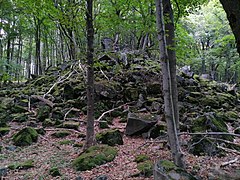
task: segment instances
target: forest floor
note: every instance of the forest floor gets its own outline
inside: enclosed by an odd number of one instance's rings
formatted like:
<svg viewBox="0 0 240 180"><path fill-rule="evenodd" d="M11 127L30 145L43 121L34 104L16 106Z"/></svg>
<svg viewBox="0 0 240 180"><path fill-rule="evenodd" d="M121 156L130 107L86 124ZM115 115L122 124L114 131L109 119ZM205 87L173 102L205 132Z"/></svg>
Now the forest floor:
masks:
<svg viewBox="0 0 240 180"><path fill-rule="evenodd" d="M171 159L168 147L163 140L147 140L140 137L133 137L123 136L124 145L120 145L116 146L118 150L118 154L114 161L108 163L95 168L89 171L79 172L75 171L72 167L72 162L79 154L83 148L75 147L71 144L67 145L60 145L59 142L64 139L53 138L51 134L59 130L56 128L46 128L46 134L39 137L38 142L28 147L19 148L15 151L11 151L4 149L0 155L0 167L4 167L17 162L23 162L30 159L34 159L34 167L29 169L13 170L8 171L7 176L1 178L5 180L23 180L42 179L46 180L55 179L60 179L73 180L80 176L86 180L90 180L102 175L106 175L109 180L142 180L140 179L152 180L153 176L148 178L140 177L132 177L133 175L138 173L137 164L134 160L137 154L145 154L149 156L153 162L155 162L160 159ZM179 138L184 145L183 147L183 151L185 158L187 170L192 173L200 179L240 179L240 173L233 175L237 168L240 169L240 154L236 154L233 152L227 152L223 157L195 156L188 153L186 144L189 139L189 135L183 135ZM16 131L25 125L13 123L11 125L12 129L9 134L0 139L3 146L11 146L12 144L11 137ZM73 130L71 135L67 136L65 139L71 140L75 143L84 143L84 139L78 137L79 133L85 133L85 123L83 123L79 131L80 132ZM117 117L110 128L116 128L123 132L125 129L126 123L120 123ZM49 173L49 169L52 167L57 167L61 170L62 177L52 177ZM103 131L96 127L95 132ZM240 143L240 138L238 138L235 143Z"/></svg>

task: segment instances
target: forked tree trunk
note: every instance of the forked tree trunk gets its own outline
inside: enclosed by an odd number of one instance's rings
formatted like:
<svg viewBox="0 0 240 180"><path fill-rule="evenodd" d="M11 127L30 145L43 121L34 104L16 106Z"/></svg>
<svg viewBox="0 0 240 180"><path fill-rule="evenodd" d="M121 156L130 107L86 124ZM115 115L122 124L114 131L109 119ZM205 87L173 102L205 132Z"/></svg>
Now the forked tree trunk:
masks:
<svg viewBox="0 0 240 180"><path fill-rule="evenodd" d="M87 131L85 148L87 148L95 144L94 129L94 80L93 57L94 49L93 44L94 38L93 19L93 0L87 0L87 8L86 12L87 20L86 18L87 28L87 128L86 132Z"/></svg>
<svg viewBox="0 0 240 180"><path fill-rule="evenodd" d="M164 20L163 11L163 1L161 0L155 0L156 2L156 13L157 25L158 35L159 45L160 55L161 65L163 77L163 89L164 99L165 113L165 117L167 122L167 126L168 138L174 162L177 166L184 168L183 156L180 150L180 147L177 134L177 130L176 119L175 115L173 93L176 93L177 91L172 89L176 87L172 84L172 79L177 78L171 76L176 76L176 74L172 71L177 67L170 67L175 65L173 64L175 63L170 63L169 54L168 54L166 37ZM165 2L165 3L171 6L171 4L169 0ZM170 42L169 39L168 42Z"/></svg>

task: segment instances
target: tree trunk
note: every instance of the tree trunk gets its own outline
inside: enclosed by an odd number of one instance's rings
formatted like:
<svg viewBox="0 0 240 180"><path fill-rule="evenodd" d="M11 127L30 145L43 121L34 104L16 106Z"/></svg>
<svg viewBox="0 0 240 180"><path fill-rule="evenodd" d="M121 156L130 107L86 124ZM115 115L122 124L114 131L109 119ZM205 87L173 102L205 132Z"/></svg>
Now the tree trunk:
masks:
<svg viewBox="0 0 240 180"><path fill-rule="evenodd" d="M170 67L172 64L172 66L175 64L171 62L168 61L170 61L167 48L167 42L166 37L164 20L163 13L163 1L161 0L155 0L156 2L156 13L157 25L158 35L159 45L160 55L161 65L163 77L163 88L164 100L165 112L165 116L167 123L168 138L174 162L177 166L184 168L183 156L180 150L180 147L177 134L176 118L175 115L176 110L174 110L175 106L174 104L173 93L176 93L176 90L173 90L174 85L172 84L172 80L177 77L171 77L176 75L173 71L176 67ZM169 0L164 1L164 5L168 5L172 6ZM168 40L169 44L170 40Z"/></svg>
<svg viewBox="0 0 240 180"><path fill-rule="evenodd" d="M240 55L240 1L238 0L220 0L221 3L227 15L228 20L231 28L235 37L237 45L237 50Z"/></svg>
<svg viewBox="0 0 240 180"><path fill-rule="evenodd" d="M86 14L87 20L86 18L87 28L87 131L85 148L87 148L93 145L94 145L95 141L94 132L94 78L93 59L94 49L93 45L94 37L93 18L93 0L87 0L87 7Z"/></svg>
<svg viewBox="0 0 240 180"><path fill-rule="evenodd" d="M163 13L167 20L166 21L165 27L166 35L166 41L168 49L167 49L169 61L170 71L171 77L170 81L171 80L172 97L174 109L174 114L177 131L179 132L179 118L178 99L177 83L176 76L176 61L175 42L175 31L173 15L173 11L172 9L170 0L163 0Z"/></svg>
<svg viewBox="0 0 240 180"><path fill-rule="evenodd" d="M35 70L34 74L39 75L43 74L42 73L41 60L41 28L40 30L41 26L41 21L37 18L35 18L35 27L36 25L35 34Z"/></svg>
<svg viewBox="0 0 240 180"><path fill-rule="evenodd" d="M26 63L27 77L29 80L31 76L31 70L32 56L32 50L33 48L32 43L33 39L32 35L30 35L29 39L29 43L28 47L29 45L28 57Z"/></svg>

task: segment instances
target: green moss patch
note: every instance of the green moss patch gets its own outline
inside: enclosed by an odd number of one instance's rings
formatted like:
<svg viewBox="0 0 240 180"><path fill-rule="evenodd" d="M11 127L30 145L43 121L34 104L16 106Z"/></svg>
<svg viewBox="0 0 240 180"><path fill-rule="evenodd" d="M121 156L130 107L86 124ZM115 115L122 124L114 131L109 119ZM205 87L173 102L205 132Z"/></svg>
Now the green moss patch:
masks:
<svg viewBox="0 0 240 180"><path fill-rule="evenodd" d="M11 164L7 167L12 170L19 169L28 169L34 167L34 161L32 160L28 160L22 163L17 163Z"/></svg>
<svg viewBox="0 0 240 180"><path fill-rule="evenodd" d="M74 143L74 141L72 140L62 140L64 141L60 141L59 144L62 145L70 145Z"/></svg>
<svg viewBox="0 0 240 180"><path fill-rule="evenodd" d="M73 165L76 170L81 171L89 170L97 166L104 164L113 160L117 154L117 150L113 147L105 145L97 145L89 148L82 154L77 158L73 161Z"/></svg>
<svg viewBox="0 0 240 180"><path fill-rule="evenodd" d="M123 145L123 141L121 133L119 130L109 130L96 134L96 139L97 141L102 143L105 144L112 146L117 145L115 144L122 145Z"/></svg>
<svg viewBox="0 0 240 180"><path fill-rule="evenodd" d="M9 133L10 129L9 127L0 127L0 136L3 136Z"/></svg>
<svg viewBox="0 0 240 180"><path fill-rule="evenodd" d="M153 163L151 161L147 160L147 161L142 162L137 165L137 169L140 171L140 175L146 177L150 177L153 173Z"/></svg>
<svg viewBox="0 0 240 180"><path fill-rule="evenodd" d="M144 154L141 154L136 156L134 161L138 163L143 162L149 160L150 160L149 156L148 156Z"/></svg>
<svg viewBox="0 0 240 180"><path fill-rule="evenodd" d="M14 135L13 136L13 141L16 146L27 146L32 144L33 142L37 142L38 137L38 133L37 132L34 128L31 127L27 127L21 130L17 133Z"/></svg>
<svg viewBox="0 0 240 180"><path fill-rule="evenodd" d="M52 136L56 138L63 138L71 134L71 132L67 131L59 131L54 133L50 136Z"/></svg>
<svg viewBox="0 0 240 180"><path fill-rule="evenodd" d="M53 167L49 170L49 174L54 177L61 176L61 172L60 171L57 167Z"/></svg>

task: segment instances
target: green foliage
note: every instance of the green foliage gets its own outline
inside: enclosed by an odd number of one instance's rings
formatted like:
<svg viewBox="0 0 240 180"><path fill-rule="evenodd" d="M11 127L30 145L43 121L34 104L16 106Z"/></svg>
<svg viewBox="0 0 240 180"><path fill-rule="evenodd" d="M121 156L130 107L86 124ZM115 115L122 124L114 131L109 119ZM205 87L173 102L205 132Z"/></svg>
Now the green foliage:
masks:
<svg viewBox="0 0 240 180"><path fill-rule="evenodd" d="M150 159L147 155L143 154L139 154L141 155L137 155L135 158L135 162L139 163L142 162L146 161Z"/></svg>

